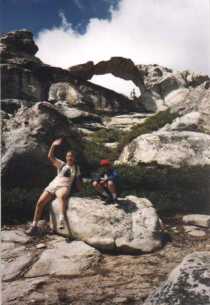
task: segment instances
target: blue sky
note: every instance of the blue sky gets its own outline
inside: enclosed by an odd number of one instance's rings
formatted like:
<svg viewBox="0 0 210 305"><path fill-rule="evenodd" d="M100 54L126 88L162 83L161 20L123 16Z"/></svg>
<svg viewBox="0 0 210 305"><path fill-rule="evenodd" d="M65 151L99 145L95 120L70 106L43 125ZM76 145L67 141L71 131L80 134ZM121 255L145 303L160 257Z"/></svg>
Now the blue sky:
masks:
<svg viewBox="0 0 210 305"><path fill-rule="evenodd" d="M6 32L24 28L30 29L36 35L42 30L47 28L48 29L59 26L61 22L59 15L60 12L64 12L67 20L72 24L72 28L80 33L84 33L85 30L88 23L91 18L108 19L111 17L110 8L111 6L115 8L120 0L1 0L1 10L2 14L1 23L1 32Z"/></svg>

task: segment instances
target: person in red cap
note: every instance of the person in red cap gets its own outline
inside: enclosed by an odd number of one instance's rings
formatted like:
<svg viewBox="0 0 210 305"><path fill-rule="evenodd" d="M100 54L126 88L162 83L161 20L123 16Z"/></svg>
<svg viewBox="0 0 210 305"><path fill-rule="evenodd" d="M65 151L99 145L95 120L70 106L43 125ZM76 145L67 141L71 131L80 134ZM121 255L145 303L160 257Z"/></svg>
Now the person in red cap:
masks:
<svg viewBox="0 0 210 305"><path fill-rule="evenodd" d="M102 173L97 177L94 178L92 182L93 187L94 187L99 194L106 202L107 203L117 203L117 190L116 186L118 175L118 173L113 168L109 160L105 159L104 159L100 161L100 165L103 169Z"/></svg>

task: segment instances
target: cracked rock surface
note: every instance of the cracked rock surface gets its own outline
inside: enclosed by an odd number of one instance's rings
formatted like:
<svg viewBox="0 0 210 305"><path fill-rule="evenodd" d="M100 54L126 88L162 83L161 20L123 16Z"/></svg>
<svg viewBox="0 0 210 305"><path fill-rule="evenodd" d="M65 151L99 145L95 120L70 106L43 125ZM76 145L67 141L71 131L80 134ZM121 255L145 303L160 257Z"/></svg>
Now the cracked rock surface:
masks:
<svg viewBox="0 0 210 305"><path fill-rule="evenodd" d="M31 238L23 244L10 236L24 235L25 225L3 228L4 241L2 241L2 263L6 276L11 276L2 282L2 304L7 305L62 305L66 304L81 305L121 305L125 304L134 305L143 305L145 300L162 282L166 280L169 273L182 261L184 257L196 251L201 254L192 257L193 261L186 259L183 270L178 267L179 273L175 272L176 278L185 279L186 273L195 270L196 277L208 285L209 259L201 253L209 253L210 249L208 241L210 237L210 232L208 228L203 229L207 234L203 237L189 236L182 227L178 219L164 219L165 233L169 233L172 241L167 243L162 248L151 253L140 255L117 255L113 252L102 253L83 242L67 240L63 237L55 235L42 235L41 237ZM32 258L29 263L19 265L20 259L23 263L30 255ZM182 289L188 289L187 281L183 281ZM176 224L176 232L171 231ZM16 273L17 265L20 271ZM184 302L179 304L189 304ZM190 305L195 304L191 301Z"/></svg>
<svg viewBox="0 0 210 305"><path fill-rule="evenodd" d="M210 304L210 250L205 252L196 252L185 257L181 264L174 269L170 274L167 280L161 286L157 291L152 294L144 304L145 305L170 305L174 304L179 305L190 305L194 304L199 305L206 305Z"/></svg>
<svg viewBox="0 0 210 305"><path fill-rule="evenodd" d="M56 231L67 236L70 234L75 238L86 242L90 245L100 250L115 250L119 253L151 252L161 247L161 234L159 218L156 211L149 200L143 198L139 198L135 196L127 196L127 197L119 199L119 203L115 205L104 205L103 201L99 199L72 197L69 202L67 213L67 224L65 230L60 230L57 225L58 221L59 211L58 201L54 201L52 204L52 228Z"/></svg>

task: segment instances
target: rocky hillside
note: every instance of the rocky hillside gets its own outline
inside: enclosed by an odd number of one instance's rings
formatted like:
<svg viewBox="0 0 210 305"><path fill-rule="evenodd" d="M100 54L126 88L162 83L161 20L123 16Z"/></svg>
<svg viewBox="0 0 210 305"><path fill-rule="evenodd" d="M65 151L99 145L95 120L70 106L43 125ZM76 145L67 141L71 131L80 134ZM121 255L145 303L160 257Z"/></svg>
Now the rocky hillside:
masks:
<svg viewBox="0 0 210 305"><path fill-rule="evenodd" d="M64 137L66 144L62 151L57 151L58 155L62 157L66 147L69 146L76 151L84 176L88 177L97 168L99 159L108 158L115 162L121 176L121 195L131 194L145 196L151 200L160 211L176 209L189 210L208 209L209 204L210 166L210 81L209 77L185 71L179 73L157 65L136 65L129 59L117 57L95 64L91 62L71 67L67 70L50 66L43 63L35 55L38 49L33 40L32 32L22 30L2 35L0 42L2 81L1 113L2 117L2 169L5 207L12 209L8 197L12 190L15 194L30 189L33 194L37 192L53 177L54 173L46 157L50 143L57 137ZM141 96L132 100L111 90L95 85L89 81L93 75L101 75L109 72L115 76L132 81L141 90ZM87 183L86 188L89 195L93 194ZM25 195L24 200L26 207L28 199Z"/></svg>
<svg viewBox="0 0 210 305"><path fill-rule="evenodd" d="M2 165L2 223L3 299L4 305L38 304L43 305L124 305L210 305L209 281L210 261L209 244L210 226L210 77L187 71L178 72L158 65L135 65L131 59L116 57L98 63L88 62L65 70L44 64L35 55L38 49L33 39L33 34L26 29L1 35L0 42L1 71ZM75 151L85 180L82 193L70 199L66 215L66 227L61 230L57 227L58 213L58 201L53 201L50 206L50 226L44 221L40 227L38 238L29 238L25 233L27 223L31 220L35 202L41 191L55 174L46 157L51 141L60 137L65 140L56 153L62 159L68 147ZM108 158L114 163L119 173L119 203L114 205L107 205L97 197L90 184L90 178L102 158ZM141 95L132 99L113 91L91 83L93 75L102 75L107 73L131 81L140 89Z"/></svg>

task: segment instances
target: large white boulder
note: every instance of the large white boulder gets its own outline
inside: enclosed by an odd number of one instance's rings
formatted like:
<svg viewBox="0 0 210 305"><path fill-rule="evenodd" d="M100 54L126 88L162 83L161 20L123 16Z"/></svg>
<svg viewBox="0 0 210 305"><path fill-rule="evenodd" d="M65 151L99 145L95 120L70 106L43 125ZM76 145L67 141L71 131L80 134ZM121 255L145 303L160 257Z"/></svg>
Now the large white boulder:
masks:
<svg viewBox="0 0 210 305"><path fill-rule="evenodd" d="M186 114L180 117L177 117L171 124L167 124L162 128L158 130L160 131L201 131L202 127L201 113L195 111Z"/></svg>
<svg viewBox="0 0 210 305"><path fill-rule="evenodd" d="M26 188L30 183L32 186L45 185L54 174L54 171L47 157L48 150L53 140L60 137L64 137L71 148L80 139L79 134L70 123L66 116L60 113L54 106L47 102L40 102L29 108L21 107L13 118L12 118L5 123L2 134L2 171L3 185L11 187L16 187L20 186ZM40 175L41 172L46 174ZM73 147L79 147L78 145Z"/></svg>
<svg viewBox="0 0 210 305"><path fill-rule="evenodd" d="M175 168L179 168L185 166L210 166L210 136L202 133L186 131L181 132L171 131L163 131L161 132L155 132L151 134L145 134L140 136L135 139L128 145L124 148L120 156L118 163L121 164L137 165L138 163L142 163L149 164L154 162L160 165L170 166Z"/></svg>
<svg viewBox="0 0 210 305"><path fill-rule="evenodd" d="M51 225L56 232L63 234L67 236L71 235L75 238L84 241L90 245L100 250L116 250L123 253L150 252L155 250L161 247L161 243L160 224L158 216L150 201L144 198L139 198L135 196L127 196L127 197L120 199L118 205L104 205L103 201L99 199L84 198L74 197L70 198L67 211L66 227L63 231L58 228L59 205L56 199L52 202L51 217Z"/></svg>

